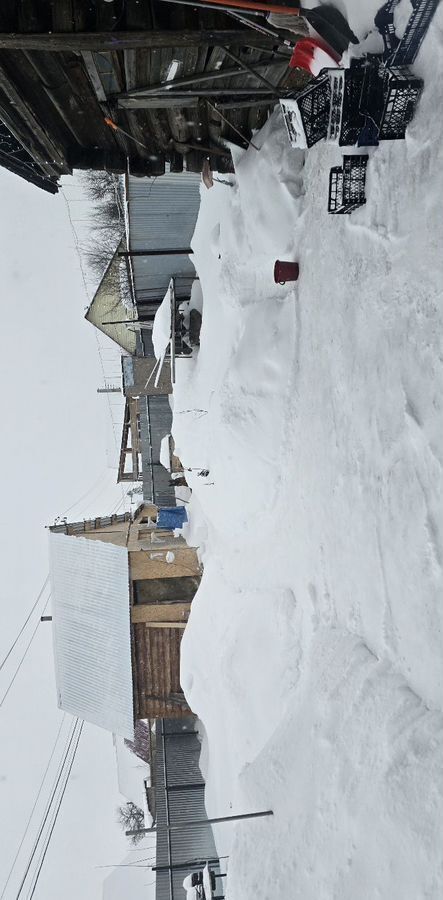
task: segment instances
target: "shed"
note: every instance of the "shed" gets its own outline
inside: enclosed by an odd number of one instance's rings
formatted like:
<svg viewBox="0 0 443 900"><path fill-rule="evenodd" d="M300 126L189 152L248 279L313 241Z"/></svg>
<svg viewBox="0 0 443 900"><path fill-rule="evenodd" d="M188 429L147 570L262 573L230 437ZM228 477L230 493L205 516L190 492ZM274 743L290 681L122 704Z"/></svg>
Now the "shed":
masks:
<svg viewBox="0 0 443 900"><path fill-rule="evenodd" d="M155 521L159 509L142 504L134 515L127 514L75 523L61 523L50 527L50 567L53 613L53 633L57 694L60 708L126 738L133 738L135 720L159 716L182 717L190 713L180 683L180 643L200 577L200 568L196 552L170 532L158 531Z"/></svg>
<svg viewBox="0 0 443 900"><path fill-rule="evenodd" d="M201 171L203 160L209 156L215 167L229 169L233 163L222 139L245 143L253 129L264 123L270 106L274 105L281 77L291 78L288 68L289 51L281 49L280 38L257 32L220 10L167 4L157 0L110 0L101 3L82 0L2 0L0 7L0 119L7 130L0 163L48 191L57 192L59 178L76 168L104 170L154 176L163 175L168 163L173 171ZM256 64L260 73L250 72ZM220 102L220 113L213 107Z"/></svg>
<svg viewBox="0 0 443 900"><path fill-rule="evenodd" d="M122 295L122 259L118 254L122 252L123 242L121 242L109 263L87 311L85 315L86 320L92 324L129 354L135 354L137 341L135 327L131 328L128 323L137 320L136 311L127 307L123 302Z"/></svg>

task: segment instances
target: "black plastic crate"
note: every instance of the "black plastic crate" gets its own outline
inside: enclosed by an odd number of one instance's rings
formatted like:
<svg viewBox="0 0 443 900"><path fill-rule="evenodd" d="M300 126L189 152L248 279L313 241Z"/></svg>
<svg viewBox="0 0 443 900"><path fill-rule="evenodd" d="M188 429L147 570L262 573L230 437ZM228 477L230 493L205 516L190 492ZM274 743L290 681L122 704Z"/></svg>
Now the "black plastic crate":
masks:
<svg viewBox="0 0 443 900"><path fill-rule="evenodd" d="M415 59L418 53L431 21L440 0L412 0L413 10L403 36L393 51L388 57L388 62L389 66L403 66L411 64Z"/></svg>
<svg viewBox="0 0 443 900"><path fill-rule="evenodd" d="M375 17L374 22L383 39L384 45L384 51L383 58L388 61L399 44L399 39L395 33L394 18L394 10L400 0L388 0L379 10Z"/></svg>
<svg viewBox="0 0 443 900"><path fill-rule="evenodd" d="M327 134L329 119L331 95L331 90L329 77L326 73L314 79L307 88L300 92L295 98L300 114L305 134L307 147L309 148L322 139L326 138Z"/></svg>
<svg viewBox="0 0 443 900"><path fill-rule="evenodd" d="M379 128L379 140L395 140L404 138L407 126L413 117L416 104L423 88L423 81L406 68L389 67L385 69L384 82L384 88L385 102Z"/></svg>
<svg viewBox="0 0 443 900"><path fill-rule="evenodd" d="M334 214L348 214L366 203L365 188L366 170L368 159L368 155L343 156L343 165L339 167L333 167L330 171L329 185L328 212Z"/></svg>
<svg viewBox="0 0 443 900"><path fill-rule="evenodd" d="M351 146L357 143L360 132L364 125L364 117L361 113L360 108L361 97L365 76L365 66L358 61L359 64L351 65L351 67L345 71L342 105L342 111L339 144L341 146Z"/></svg>

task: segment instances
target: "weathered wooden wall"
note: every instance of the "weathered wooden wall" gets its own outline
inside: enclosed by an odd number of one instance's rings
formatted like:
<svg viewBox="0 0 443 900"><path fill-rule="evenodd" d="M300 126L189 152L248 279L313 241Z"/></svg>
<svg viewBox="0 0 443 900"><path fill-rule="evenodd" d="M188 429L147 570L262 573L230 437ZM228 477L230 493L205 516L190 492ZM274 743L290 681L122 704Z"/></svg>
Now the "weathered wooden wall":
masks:
<svg viewBox="0 0 443 900"><path fill-rule="evenodd" d="M132 624L133 648L133 678L135 718L153 718L162 716L177 717L189 715L189 709L183 695L180 683L180 646L183 630L179 628L163 628L149 627L143 623Z"/></svg>

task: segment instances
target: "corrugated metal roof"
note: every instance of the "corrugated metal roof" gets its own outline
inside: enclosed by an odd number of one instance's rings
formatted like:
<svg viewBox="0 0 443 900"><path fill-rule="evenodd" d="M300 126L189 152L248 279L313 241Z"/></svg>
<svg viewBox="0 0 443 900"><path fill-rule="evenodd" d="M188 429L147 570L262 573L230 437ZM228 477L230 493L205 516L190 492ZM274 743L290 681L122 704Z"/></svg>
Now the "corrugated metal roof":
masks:
<svg viewBox="0 0 443 900"><path fill-rule="evenodd" d="M131 250L188 248L194 231L200 204L200 175L189 173L167 173L159 178L137 178L130 175L127 180L127 204L129 228L129 245ZM132 257L132 263L137 301L162 299L172 276L178 276L179 280L176 289L177 296L189 296L190 282L185 282L196 274L191 259L185 255L180 256ZM180 277L186 281L181 284Z"/></svg>
<svg viewBox="0 0 443 900"><path fill-rule="evenodd" d="M133 703L130 628L128 553L126 549L105 542L50 532L50 567L53 614L53 636L58 704L63 710L124 737L133 738Z"/></svg>

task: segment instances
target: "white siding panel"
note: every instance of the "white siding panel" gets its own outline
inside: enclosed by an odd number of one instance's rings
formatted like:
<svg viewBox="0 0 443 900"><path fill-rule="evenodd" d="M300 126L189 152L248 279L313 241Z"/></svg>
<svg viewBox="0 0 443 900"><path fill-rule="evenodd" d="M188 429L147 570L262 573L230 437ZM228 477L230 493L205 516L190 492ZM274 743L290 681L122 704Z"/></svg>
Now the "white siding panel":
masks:
<svg viewBox="0 0 443 900"><path fill-rule="evenodd" d="M53 635L58 703L61 708L92 723L126 737L133 737L133 704L130 625L128 553L126 549L100 541L50 532L50 564L53 612Z"/></svg>

